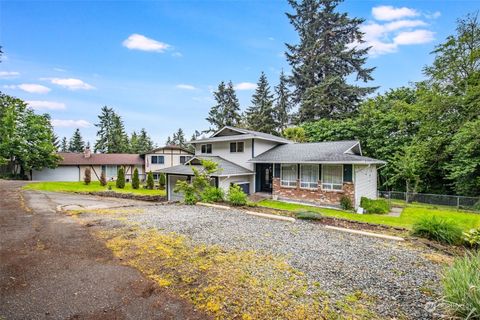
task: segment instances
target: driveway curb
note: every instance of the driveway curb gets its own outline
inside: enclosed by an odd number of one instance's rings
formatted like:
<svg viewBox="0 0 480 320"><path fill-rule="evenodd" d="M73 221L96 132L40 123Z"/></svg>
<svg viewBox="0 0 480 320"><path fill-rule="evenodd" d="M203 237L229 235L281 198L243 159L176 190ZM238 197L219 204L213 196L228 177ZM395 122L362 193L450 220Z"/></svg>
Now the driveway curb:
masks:
<svg viewBox="0 0 480 320"><path fill-rule="evenodd" d="M390 240L399 241L405 241L405 239L400 237L387 235L357 230L353 229L341 228L342 227L328 226L329 225L325 226L326 229L335 230L337 231L349 233L362 235L366 236L373 237Z"/></svg>
<svg viewBox="0 0 480 320"><path fill-rule="evenodd" d="M277 215L262 213L251 211L239 209L236 209L245 213L246 214L263 218L287 222L295 222L295 219L291 217L288 217ZM227 210L231 210L232 208L228 206L199 202L196 204L202 206L215 208Z"/></svg>

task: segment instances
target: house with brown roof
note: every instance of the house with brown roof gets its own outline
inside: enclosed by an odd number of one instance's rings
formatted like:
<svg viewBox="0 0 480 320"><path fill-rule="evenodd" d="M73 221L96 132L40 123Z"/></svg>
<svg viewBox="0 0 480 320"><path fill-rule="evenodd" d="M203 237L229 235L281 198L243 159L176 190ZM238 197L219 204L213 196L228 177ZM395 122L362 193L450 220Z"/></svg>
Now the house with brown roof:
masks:
<svg viewBox="0 0 480 320"><path fill-rule="evenodd" d="M82 153L70 153L66 152L58 153L62 158L57 168L51 169L46 168L39 171L33 171L30 179L41 181L82 181L84 177L86 168L91 168L91 177L92 181L99 181L102 172L105 172L107 180L115 180L117 176L118 168L123 166L125 170L126 181L130 180L135 168L138 169L140 180L145 179L145 161L143 155L137 154L104 154L92 153L89 148Z"/></svg>

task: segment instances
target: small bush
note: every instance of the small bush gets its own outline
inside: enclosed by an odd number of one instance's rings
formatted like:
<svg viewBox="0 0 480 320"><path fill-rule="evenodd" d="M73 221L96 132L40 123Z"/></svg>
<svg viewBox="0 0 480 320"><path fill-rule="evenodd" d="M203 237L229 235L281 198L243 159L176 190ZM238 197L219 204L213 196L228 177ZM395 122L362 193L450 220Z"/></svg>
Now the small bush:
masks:
<svg viewBox="0 0 480 320"><path fill-rule="evenodd" d="M174 191L174 192L178 193L182 193L184 197L183 202L188 205L192 205L196 204L197 201L198 203L198 198L195 191L195 187L191 184L186 181L182 180L178 180L175 186Z"/></svg>
<svg viewBox="0 0 480 320"><path fill-rule="evenodd" d="M133 173L132 184L132 189L139 189L140 182L139 179L138 169L136 168L135 168Z"/></svg>
<svg viewBox="0 0 480 320"><path fill-rule="evenodd" d="M463 235L463 239L466 245L472 247L480 247L480 228L476 228L478 229L472 229L467 232L464 232Z"/></svg>
<svg viewBox="0 0 480 320"><path fill-rule="evenodd" d="M204 189L201 195L201 198L203 202L218 202L223 201L224 197L224 193L222 189L211 186Z"/></svg>
<svg viewBox="0 0 480 320"><path fill-rule="evenodd" d="M454 223L452 221L439 218L435 216L429 216L431 217L426 217L416 222L413 226L412 233L413 235L425 238L447 244L460 244L462 237L462 229Z"/></svg>
<svg viewBox="0 0 480 320"><path fill-rule="evenodd" d="M247 204L247 196L243 191L240 186L236 185L231 185L229 190L228 197L228 202L235 206L243 206Z"/></svg>
<svg viewBox="0 0 480 320"><path fill-rule="evenodd" d="M153 190L154 186L154 180L152 172L150 170L147 175L147 179L146 183L147 185L147 189Z"/></svg>
<svg viewBox="0 0 480 320"><path fill-rule="evenodd" d="M91 181L91 170L90 168L86 168L84 174L84 181L85 185L89 185Z"/></svg>
<svg viewBox="0 0 480 320"><path fill-rule="evenodd" d="M446 270L443 279L444 299L451 308L455 316L461 319L480 319L480 252L476 252L474 253L469 253L462 258L456 259L451 267Z"/></svg>
<svg viewBox="0 0 480 320"><path fill-rule="evenodd" d="M388 203L385 199L377 199L375 200L364 197L361 198L360 206L366 210L366 213L375 214L385 214L389 212L390 211L390 207Z"/></svg>
<svg viewBox="0 0 480 320"><path fill-rule="evenodd" d="M351 198L344 195L343 195L340 200L340 205L343 210L347 210L348 211L353 210L353 206Z"/></svg>
<svg viewBox="0 0 480 320"><path fill-rule="evenodd" d="M164 173L160 173L159 176L159 184L162 189L165 188L166 182L166 178Z"/></svg>
<svg viewBox="0 0 480 320"><path fill-rule="evenodd" d="M103 171L101 172L100 181L99 181L101 186L105 186L107 185L107 181L105 172Z"/></svg>
<svg viewBox="0 0 480 320"><path fill-rule="evenodd" d="M308 220L320 220L323 218L321 214L316 212L310 211L302 211L304 212L300 212L296 213L296 217L297 219Z"/></svg>
<svg viewBox="0 0 480 320"><path fill-rule="evenodd" d="M118 170L116 183L116 187L120 189L123 189L125 186L125 172L123 167L120 167Z"/></svg>

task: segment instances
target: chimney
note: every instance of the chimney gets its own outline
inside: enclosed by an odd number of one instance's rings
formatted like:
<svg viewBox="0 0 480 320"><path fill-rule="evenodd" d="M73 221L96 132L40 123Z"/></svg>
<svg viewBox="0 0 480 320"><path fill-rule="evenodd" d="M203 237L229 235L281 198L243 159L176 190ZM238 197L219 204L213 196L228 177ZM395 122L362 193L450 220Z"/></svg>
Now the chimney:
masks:
<svg viewBox="0 0 480 320"><path fill-rule="evenodd" d="M90 158L91 156L91 151L89 147L86 147L84 150L84 158Z"/></svg>

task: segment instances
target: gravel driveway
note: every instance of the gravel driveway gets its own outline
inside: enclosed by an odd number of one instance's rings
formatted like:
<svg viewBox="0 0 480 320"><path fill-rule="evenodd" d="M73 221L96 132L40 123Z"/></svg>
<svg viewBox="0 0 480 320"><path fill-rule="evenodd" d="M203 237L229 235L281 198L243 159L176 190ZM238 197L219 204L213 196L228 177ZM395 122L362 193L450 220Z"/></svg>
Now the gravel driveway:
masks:
<svg viewBox="0 0 480 320"><path fill-rule="evenodd" d="M424 258L425 249L414 249L406 243L402 243L349 234L325 229L319 225L307 222L299 221L292 223L276 221L249 216L237 210L226 210L196 206L164 205L163 206L145 207L144 212L127 215L128 220L140 223L143 227L153 227L168 232L176 232L188 237L197 243L219 245L228 249L247 250L252 249L273 254L286 256L291 264L305 273L312 282L319 282L322 288L328 292L332 298L339 298L358 290L376 298L376 311L381 315L388 317L397 317L401 315L414 319L432 318L432 314L427 309L435 299L421 292L438 292L440 266Z"/></svg>

